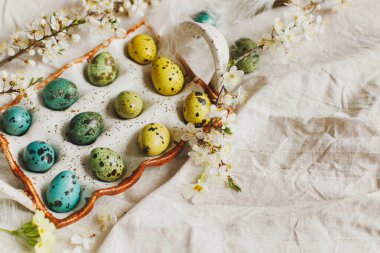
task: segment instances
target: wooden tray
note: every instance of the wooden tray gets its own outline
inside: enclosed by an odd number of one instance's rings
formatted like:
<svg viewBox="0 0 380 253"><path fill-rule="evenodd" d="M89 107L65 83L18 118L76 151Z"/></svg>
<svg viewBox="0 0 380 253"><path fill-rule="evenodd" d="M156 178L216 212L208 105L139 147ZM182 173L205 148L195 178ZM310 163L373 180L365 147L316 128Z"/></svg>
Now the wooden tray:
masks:
<svg viewBox="0 0 380 253"><path fill-rule="evenodd" d="M42 210L49 219L59 228L72 224L87 215L92 210L97 199L105 195L114 195L124 192L138 181L146 168L160 166L171 161L182 152L185 146L186 142L173 143L165 154L157 158L149 159L139 151L136 143L138 131L146 124L153 122L159 122L165 124L171 133L177 129L185 126L182 116L182 102L193 89L200 86L208 93L211 100L215 101L217 95L215 91L219 91L221 84L221 75L226 68L228 60L228 47L226 41L216 28L208 25L189 22L182 24L181 29L188 37L203 37L210 47L215 62L215 72L210 87L196 76L181 56L177 55L177 61L183 69L186 76L187 83L180 93L171 97L164 97L155 92L151 84L150 75L151 65L143 66L132 61L125 55L125 44L138 33L149 33L159 42L159 37L151 26L143 20L127 32L124 38L112 37L86 54L65 65L60 69L37 85L28 90L29 100L19 96L13 101L0 109L0 113L14 105L19 105L29 110L32 115L32 126L25 135L19 137L10 135L0 132L0 144L12 171L25 184L25 193L32 199L37 210ZM75 209L68 213L55 213L48 209L44 202L44 197L47 186L56 175L63 170L71 170L76 173L82 186L81 200ZM67 141L65 134L68 123L73 116L84 111L95 111L100 113L105 121L105 130L93 144L86 146L77 146ZM127 172L122 179L111 183L102 182L94 178L89 165L88 156L91 150L96 147L108 147L121 154L127 168ZM80 96L77 102L65 111L52 111L45 107L41 99L41 91L48 83L58 77L66 78L74 82L78 87ZM119 64L119 76L111 85L104 87L96 87L87 82L83 74L88 61L101 51L110 51ZM27 144L36 140L45 141L53 145L58 154L57 162L50 170L42 174L24 170L20 155ZM134 90L142 96L144 103L143 113L137 118L130 120L121 120L114 113L112 107L112 99L123 90Z"/></svg>

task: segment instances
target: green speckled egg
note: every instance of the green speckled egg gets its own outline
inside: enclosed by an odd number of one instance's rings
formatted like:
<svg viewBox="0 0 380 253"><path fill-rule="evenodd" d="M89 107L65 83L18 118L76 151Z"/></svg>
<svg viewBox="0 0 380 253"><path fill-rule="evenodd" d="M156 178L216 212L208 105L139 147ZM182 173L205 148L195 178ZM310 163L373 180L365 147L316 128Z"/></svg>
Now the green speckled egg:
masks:
<svg viewBox="0 0 380 253"><path fill-rule="evenodd" d="M141 34L136 36L128 43L128 53L131 58L136 62L140 64L148 64L152 62L155 58L156 57L157 49L155 42L151 36L145 34Z"/></svg>
<svg viewBox="0 0 380 253"><path fill-rule="evenodd" d="M49 144L45 142L41 141L34 141L27 145L23 152L23 160L25 165L28 170L35 172L45 172L49 170L54 164L55 160L55 152L52 146Z"/></svg>
<svg viewBox="0 0 380 253"><path fill-rule="evenodd" d="M43 93L43 98L46 106L53 110L64 110L70 107L74 103L75 103L78 98L78 90L76 85L70 81L63 78L59 78L52 81L44 88Z"/></svg>
<svg viewBox="0 0 380 253"><path fill-rule="evenodd" d="M231 48L231 61L236 60L238 59L247 53L251 50L255 48L257 48L257 44L252 40L248 38L242 38L238 40L237 40ZM239 61L236 65L238 69L244 71L245 75L246 74L253 72L257 67L259 63L259 56L258 52L259 51L255 52L251 55Z"/></svg>
<svg viewBox="0 0 380 253"><path fill-rule="evenodd" d="M187 122L192 123L197 127L201 127L205 125L210 121L204 117L209 113L211 103L206 93L200 91L196 91L191 93L188 96L185 100L183 108L183 114L184 118Z"/></svg>
<svg viewBox="0 0 380 253"><path fill-rule="evenodd" d="M87 145L93 143L101 133L104 127L104 121L102 117L99 113L93 112L82 112L73 117L70 122L69 129L67 135L72 143L79 145Z"/></svg>
<svg viewBox="0 0 380 253"><path fill-rule="evenodd" d="M137 117L141 112L143 108L143 102L140 96L136 92L132 91L123 91L118 95L114 101L114 104L115 110L119 117L123 118L124 119L129 119Z"/></svg>
<svg viewBox="0 0 380 253"><path fill-rule="evenodd" d="M20 136L26 133L30 127L32 122L31 116L29 112L25 109L19 106L14 106L4 111L4 112L0 117L0 125L1 127L7 134L16 136Z"/></svg>
<svg viewBox="0 0 380 253"><path fill-rule="evenodd" d="M153 64L152 69L151 76L155 90L162 95L169 96L176 95L182 90L184 82L184 77L182 72L179 66L175 63L169 59L165 57L158 57L156 61Z"/></svg>
<svg viewBox="0 0 380 253"><path fill-rule="evenodd" d="M112 55L108 52L102 52L95 56L89 63L87 69L87 76L90 83L96 86L106 86L112 83L116 78L118 73L118 69L117 64L115 60Z"/></svg>
<svg viewBox="0 0 380 253"><path fill-rule="evenodd" d="M143 128L139 133L138 140L138 144L140 149L145 155L150 156L156 156L162 154L168 147L170 143L170 134L168 130L164 125L157 123L150 123Z"/></svg>
<svg viewBox="0 0 380 253"><path fill-rule="evenodd" d="M56 212L62 213L71 211L78 203L80 198L81 191L81 187L77 176L71 171L67 170L60 173L54 178L48 186L46 193L46 198L47 206L52 210Z"/></svg>
<svg viewBox="0 0 380 253"><path fill-rule="evenodd" d="M99 147L92 150L90 156L90 161L92 169L97 178L103 181L110 182L120 179L123 174L125 170L124 163L120 155L108 148Z"/></svg>

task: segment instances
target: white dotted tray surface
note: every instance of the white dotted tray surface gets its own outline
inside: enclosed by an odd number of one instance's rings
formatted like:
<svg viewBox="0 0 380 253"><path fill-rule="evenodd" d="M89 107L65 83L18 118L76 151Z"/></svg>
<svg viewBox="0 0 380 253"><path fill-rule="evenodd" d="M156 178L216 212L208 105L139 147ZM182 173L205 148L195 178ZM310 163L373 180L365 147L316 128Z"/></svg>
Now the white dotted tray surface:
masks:
<svg viewBox="0 0 380 253"><path fill-rule="evenodd" d="M30 94L29 100L23 99L20 105L30 111L32 116L32 126L25 135L18 137L6 135L10 143L10 149L21 168L25 168L22 161L22 153L24 149L30 142L38 140L50 143L54 148L57 154L57 160L53 167L45 173L34 173L24 169L25 174L31 179L46 205L45 196L46 188L53 178L62 171L70 170L76 173L82 186L81 200L73 211L66 213L54 213L57 218L63 218L84 206L85 200L96 190L115 186L123 179L131 174L142 161L149 159L140 152L137 143L137 138L139 130L148 123L156 122L164 124L169 130L173 140L173 135L176 129L186 126L182 120L182 105L185 98L196 86L191 83L187 84L181 92L175 96L167 97L158 94L153 88L150 76L151 64L143 66L136 63L126 56L126 43L138 33L148 33L145 28L140 28L125 39L117 40L111 43L109 47L103 50L110 52L118 63L119 71L117 79L107 87L97 87L92 85L86 80L85 73L87 62L85 61L80 64L76 64L62 74L61 78L65 78L75 83L79 91L79 99L69 108L64 111L54 111L45 107L42 98L42 89L35 93ZM77 113L91 111L100 113L104 119L105 123L104 131L93 144L85 146L78 146L71 143L66 136L67 128L70 121ZM95 178L90 168L89 157L91 150L97 147L107 147L119 153L123 158L126 168L126 172L122 178L115 182L102 182ZM123 120L117 117L113 107L113 100L123 90L132 90L140 94L144 103L143 112L136 118L128 120ZM174 146L173 141L169 149Z"/></svg>

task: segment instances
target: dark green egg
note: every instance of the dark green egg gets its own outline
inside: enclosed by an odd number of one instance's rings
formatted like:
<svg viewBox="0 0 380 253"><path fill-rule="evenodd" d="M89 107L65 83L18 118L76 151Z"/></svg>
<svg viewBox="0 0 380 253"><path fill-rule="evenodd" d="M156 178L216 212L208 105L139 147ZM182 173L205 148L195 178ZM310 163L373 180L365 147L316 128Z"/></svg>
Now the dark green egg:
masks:
<svg viewBox="0 0 380 253"><path fill-rule="evenodd" d="M89 63L87 69L87 77L91 84L102 87L111 84L116 78L118 73L118 69L117 64L115 60L112 55L108 52L102 52L95 56Z"/></svg>
<svg viewBox="0 0 380 253"><path fill-rule="evenodd" d="M44 88L43 93L43 98L46 106L53 110L64 110L71 106L71 105L75 103L78 98L78 90L76 85L70 81L63 78L59 78L52 81Z"/></svg>
<svg viewBox="0 0 380 253"><path fill-rule="evenodd" d="M87 145L93 143L101 133L104 127L104 121L102 117L99 113L93 112L82 112L72 118L70 122L69 129L67 135L72 143L79 145Z"/></svg>
<svg viewBox="0 0 380 253"><path fill-rule="evenodd" d="M124 163L120 155L112 150L108 148L99 147L92 150L90 155L90 159L91 167L96 177L103 181L110 182L120 179L123 174L125 170Z"/></svg>
<svg viewBox="0 0 380 253"><path fill-rule="evenodd" d="M231 61L235 61L253 49L257 48L257 44L252 40L248 38L242 38L238 40L237 40L231 48ZM244 71L245 75L246 74L253 72L258 66L259 62L259 55L257 49L255 53L254 51L252 54L236 63L236 67L240 70Z"/></svg>

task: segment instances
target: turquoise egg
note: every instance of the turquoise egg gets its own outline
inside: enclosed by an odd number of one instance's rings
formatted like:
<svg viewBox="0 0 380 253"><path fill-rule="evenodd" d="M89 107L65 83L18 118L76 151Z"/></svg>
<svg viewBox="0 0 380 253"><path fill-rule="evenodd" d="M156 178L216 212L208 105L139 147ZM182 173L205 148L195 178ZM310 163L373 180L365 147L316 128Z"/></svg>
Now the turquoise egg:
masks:
<svg viewBox="0 0 380 253"><path fill-rule="evenodd" d="M206 11L203 11L195 15L194 20L196 22L200 23L204 23L209 24L215 26L216 24L216 22L214 16L210 14L210 13Z"/></svg>
<svg viewBox="0 0 380 253"><path fill-rule="evenodd" d="M97 178L103 181L110 182L120 179L123 174L125 170L124 163L120 155L116 152L108 148L99 147L92 150L90 156L90 161L92 169Z"/></svg>
<svg viewBox="0 0 380 253"><path fill-rule="evenodd" d="M51 168L54 164L55 160L55 152L52 146L49 144L45 142L41 141L35 141L31 143L24 149L23 156L23 160L25 165L30 171L37 172L45 172Z"/></svg>
<svg viewBox="0 0 380 253"><path fill-rule="evenodd" d="M106 86L112 83L116 78L118 73L118 69L117 64L115 60L112 55L108 52L102 52L95 56L89 63L87 69L87 76L90 83L96 86Z"/></svg>
<svg viewBox="0 0 380 253"><path fill-rule="evenodd" d="M6 133L11 135L18 136L25 134L27 132L31 125L32 120L29 112L23 108L18 106L13 106L5 111L0 119L0 124Z"/></svg>
<svg viewBox="0 0 380 253"><path fill-rule="evenodd" d="M59 78L52 81L44 88L43 93L43 98L46 106L53 110L64 110L68 108L75 103L78 98L78 90L76 85L70 81L63 78Z"/></svg>
<svg viewBox="0 0 380 253"><path fill-rule="evenodd" d="M70 211L78 204L80 197L81 191L81 187L77 176L71 171L66 170L60 173L54 178L48 186L46 193L46 201L50 209L56 212L62 213Z"/></svg>
<svg viewBox="0 0 380 253"><path fill-rule="evenodd" d="M72 143L79 145L87 145L93 143L101 133L104 127L104 121L102 117L99 113L93 112L82 112L72 118L69 125L69 129L67 135Z"/></svg>

